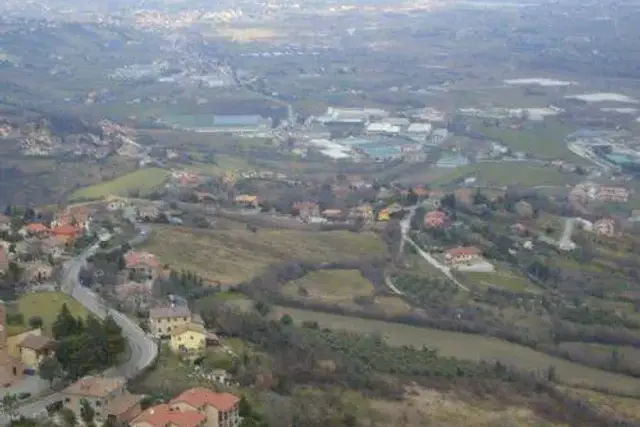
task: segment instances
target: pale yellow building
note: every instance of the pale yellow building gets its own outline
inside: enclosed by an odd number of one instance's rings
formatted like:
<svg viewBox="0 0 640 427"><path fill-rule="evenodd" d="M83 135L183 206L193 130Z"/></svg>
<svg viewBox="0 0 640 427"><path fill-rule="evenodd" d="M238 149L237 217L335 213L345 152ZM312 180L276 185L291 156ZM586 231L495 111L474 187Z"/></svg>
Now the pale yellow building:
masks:
<svg viewBox="0 0 640 427"><path fill-rule="evenodd" d="M163 337L170 336L173 329L185 326L191 323L191 313L188 307L184 306L169 306L167 307L158 307L150 309L149 318L150 330L151 334L158 338Z"/></svg>
<svg viewBox="0 0 640 427"><path fill-rule="evenodd" d="M207 332L201 324L191 323L186 325L180 326L172 329L169 345L172 351L183 356L197 356L210 345L214 345L219 341L215 334Z"/></svg>
<svg viewBox="0 0 640 427"><path fill-rule="evenodd" d="M44 359L54 356L55 341L48 337L41 335L29 334L18 344L18 348L20 355L20 359L25 367L29 369L37 370Z"/></svg>

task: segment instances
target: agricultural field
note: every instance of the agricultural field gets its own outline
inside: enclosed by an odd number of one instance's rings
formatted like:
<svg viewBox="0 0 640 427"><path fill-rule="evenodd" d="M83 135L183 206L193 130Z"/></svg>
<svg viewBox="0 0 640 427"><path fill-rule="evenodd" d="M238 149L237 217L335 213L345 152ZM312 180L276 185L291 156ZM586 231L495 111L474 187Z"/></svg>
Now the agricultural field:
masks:
<svg viewBox="0 0 640 427"><path fill-rule="evenodd" d="M362 333L371 333L380 334L389 344L398 346L409 345L419 347L423 345L439 350L439 355L479 361L483 360L488 361L498 360L503 363L523 369L544 372L552 365L556 368L559 380L569 385L586 388L595 387L604 387L621 394L634 395L640 388L640 379L625 376L589 367L544 354L522 346L486 336L444 331L401 324L312 311L281 307L274 307L271 315L277 318L286 313L290 314L296 322L311 321L318 322L319 326ZM237 301L234 305L243 308L252 307L249 301Z"/></svg>
<svg viewBox="0 0 640 427"><path fill-rule="evenodd" d="M285 284L282 290L283 294L291 297L305 299L332 304L345 304L349 305L353 304L353 299L360 296L372 296L375 290L372 284L357 270L319 270L310 273L300 279Z"/></svg>
<svg viewBox="0 0 640 427"><path fill-rule="evenodd" d="M85 308L69 296L60 292L41 292L37 293L29 293L22 296L12 310L23 314L25 321L24 327L18 326L11 326L8 332L12 335L25 331L28 326L28 322L31 317L38 316L42 318L43 322L43 331L47 334L51 334L51 327L64 303L65 303L73 316L85 318L88 314Z"/></svg>
<svg viewBox="0 0 640 427"><path fill-rule="evenodd" d="M163 169L157 168L145 168L127 174L114 179L76 190L71 196L71 200L84 199L98 199L107 197L113 195L128 196L133 192L137 192L142 195L152 192L160 188L167 180L169 176L169 172Z"/></svg>
<svg viewBox="0 0 640 427"><path fill-rule="evenodd" d="M468 286L475 286L483 290L491 287L503 289L515 292L523 292L540 293L541 291L535 284L522 275L505 269L498 268L495 272L457 272L456 275L461 282Z"/></svg>
<svg viewBox="0 0 640 427"><path fill-rule="evenodd" d="M155 227L153 234L145 248L158 256L161 261L167 263L174 269L187 269L204 277L206 281L226 285L237 284L251 279L272 264L300 260L319 263L324 262L366 259L383 256L386 250L384 244L376 234L367 232L353 233L346 231L321 232L283 229L260 229L255 233L247 229L245 224L232 222L233 226L224 229L208 230L161 226Z"/></svg>
<svg viewBox="0 0 640 427"><path fill-rule="evenodd" d="M552 167L547 167L542 165L519 162L484 162L456 168L447 173L440 175L429 183L435 185L445 185L467 177L475 176L477 184L497 186L506 186L519 184L525 186L562 186L579 181L579 175L563 173Z"/></svg>
<svg viewBox="0 0 640 427"><path fill-rule="evenodd" d="M493 140L501 142L513 150L532 154L536 157L545 160L564 160L578 164L587 164L588 161L575 154L569 150L565 142L565 138L572 132L572 128L553 120L545 120L544 125L532 130L515 130L505 129L483 125L474 126L474 130Z"/></svg>

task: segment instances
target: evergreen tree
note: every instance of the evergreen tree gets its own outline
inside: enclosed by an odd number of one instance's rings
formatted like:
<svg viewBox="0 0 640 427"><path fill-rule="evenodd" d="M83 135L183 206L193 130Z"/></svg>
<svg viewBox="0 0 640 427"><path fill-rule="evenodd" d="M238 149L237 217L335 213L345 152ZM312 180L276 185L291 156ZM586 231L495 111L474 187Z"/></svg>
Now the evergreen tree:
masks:
<svg viewBox="0 0 640 427"><path fill-rule="evenodd" d="M105 346L109 358L108 363L112 363L115 359L115 357L124 352L126 343L122 333L122 329L118 326L113 317L109 315L105 319L103 323L103 327L106 341Z"/></svg>
<svg viewBox="0 0 640 427"><path fill-rule="evenodd" d="M95 411L87 399L82 399L81 402L80 416L86 426L93 425L95 415Z"/></svg>
<svg viewBox="0 0 640 427"><path fill-rule="evenodd" d="M38 371L40 378L49 381L50 387L56 379L63 377L63 368L61 363L55 358L45 358L40 365Z"/></svg>
<svg viewBox="0 0 640 427"><path fill-rule="evenodd" d="M65 303L62 307L56 319L53 324L52 329L53 335L56 340L60 340L73 335L78 332L78 324L77 320L73 317Z"/></svg>

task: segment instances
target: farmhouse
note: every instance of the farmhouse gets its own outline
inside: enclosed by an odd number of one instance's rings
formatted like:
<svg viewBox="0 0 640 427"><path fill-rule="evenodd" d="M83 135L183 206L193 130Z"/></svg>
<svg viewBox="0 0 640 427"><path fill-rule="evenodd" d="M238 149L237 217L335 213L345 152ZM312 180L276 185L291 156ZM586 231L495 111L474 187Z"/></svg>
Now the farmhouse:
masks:
<svg viewBox="0 0 640 427"><path fill-rule="evenodd" d="M445 259L448 264L454 266L465 264L470 264L479 261L481 258L481 251L477 248L472 246L470 247L460 247L451 249L445 252Z"/></svg>

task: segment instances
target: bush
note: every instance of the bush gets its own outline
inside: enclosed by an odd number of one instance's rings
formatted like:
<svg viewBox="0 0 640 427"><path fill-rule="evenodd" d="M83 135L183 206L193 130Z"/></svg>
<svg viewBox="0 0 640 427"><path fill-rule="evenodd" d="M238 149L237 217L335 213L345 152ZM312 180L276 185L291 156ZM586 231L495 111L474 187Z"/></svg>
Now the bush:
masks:
<svg viewBox="0 0 640 427"><path fill-rule="evenodd" d="M43 324L43 319L39 316L33 316L29 318L29 326L34 329L39 328L41 328Z"/></svg>
<svg viewBox="0 0 640 427"><path fill-rule="evenodd" d="M25 322L24 315L21 313L8 313L6 317L7 324L12 325L24 325L24 320Z"/></svg>

